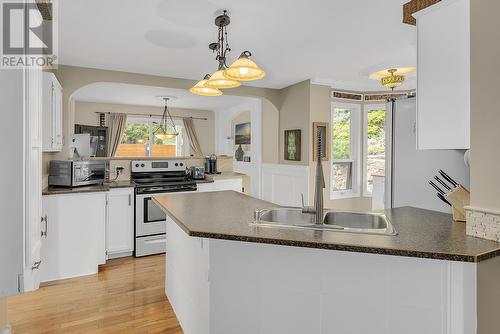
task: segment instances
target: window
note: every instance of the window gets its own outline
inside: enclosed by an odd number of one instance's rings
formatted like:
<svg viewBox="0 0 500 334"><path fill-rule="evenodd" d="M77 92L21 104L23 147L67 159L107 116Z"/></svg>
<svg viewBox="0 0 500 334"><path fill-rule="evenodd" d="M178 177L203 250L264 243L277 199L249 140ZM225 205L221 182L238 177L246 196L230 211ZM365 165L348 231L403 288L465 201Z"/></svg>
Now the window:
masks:
<svg viewBox="0 0 500 334"><path fill-rule="evenodd" d="M331 144L332 150L330 174L331 184L331 198L354 197L359 195L358 173L359 165L358 161L359 149L360 105L340 103L332 103L331 120Z"/></svg>
<svg viewBox="0 0 500 334"><path fill-rule="evenodd" d="M179 135L163 141L153 135L158 126L160 119L156 118L127 117L127 122L122 139L116 154L117 157L169 157L190 156L189 147L187 137L181 121L175 121L175 127ZM173 132L173 128L168 130Z"/></svg>
<svg viewBox="0 0 500 334"><path fill-rule="evenodd" d="M385 128L386 113L384 104L380 104L376 105L364 105L364 115L363 148L364 146L363 155L363 191L364 195L369 196L372 194L373 188L373 175L378 175L385 176L385 164L386 158L385 141L386 137Z"/></svg>

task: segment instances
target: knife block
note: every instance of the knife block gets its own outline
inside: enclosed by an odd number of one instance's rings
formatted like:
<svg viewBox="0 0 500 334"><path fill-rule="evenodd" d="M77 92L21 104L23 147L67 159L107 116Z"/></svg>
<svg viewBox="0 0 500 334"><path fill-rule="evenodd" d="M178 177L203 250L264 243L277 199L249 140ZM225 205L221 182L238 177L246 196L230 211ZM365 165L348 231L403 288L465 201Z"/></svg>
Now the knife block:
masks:
<svg viewBox="0 0 500 334"><path fill-rule="evenodd" d="M445 195L446 200L452 205L453 219L456 221L466 222L466 215L464 207L470 205L470 192L466 189L460 185L459 185L450 192Z"/></svg>

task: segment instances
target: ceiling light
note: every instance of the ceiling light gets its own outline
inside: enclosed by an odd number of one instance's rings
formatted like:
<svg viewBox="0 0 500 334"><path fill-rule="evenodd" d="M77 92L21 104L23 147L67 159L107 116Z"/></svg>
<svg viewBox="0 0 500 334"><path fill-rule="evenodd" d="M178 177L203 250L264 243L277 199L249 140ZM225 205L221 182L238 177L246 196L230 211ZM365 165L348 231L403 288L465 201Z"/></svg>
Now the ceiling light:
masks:
<svg viewBox="0 0 500 334"><path fill-rule="evenodd" d="M162 99L164 99L165 105L162 116L161 120L158 127L153 131L154 136L159 139L163 141L174 138L179 135L176 129L175 124L169 111L167 103L170 98L166 97Z"/></svg>
<svg viewBox="0 0 500 334"><path fill-rule="evenodd" d="M211 88L222 89L235 88L240 86L241 84L239 81L229 78L224 75L224 69L219 69L211 75L210 79L205 83L205 86Z"/></svg>
<svg viewBox="0 0 500 334"><path fill-rule="evenodd" d="M219 90L216 95L214 91L208 92L202 88L221 89L225 89L239 87L242 81L258 80L265 76L265 72L256 65L253 61L249 59L251 52L245 50L236 61L228 68L226 61L228 53L231 51L228 41L227 27L230 23L230 19L225 9L222 15L215 17L215 24L218 28L218 37L217 42L209 43L209 49L217 53L216 59L218 62L218 69L211 76L208 80L199 82L189 90L195 94L209 96L218 96L223 94Z"/></svg>
<svg viewBox="0 0 500 334"><path fill-rule="evenodd" d="M397 71L397 69L390 69L386 71L388 71L390 75L388 76L382 77L380 80L382 85L391 89L394 90L395 87L397 87L401 86L405 79L404 75L395 74Z"/></svg>
<svg viewBox="0 0 500 334"><path fill-rule="evenodd" d="M402 67L396 68L385 69L370 74L368 78L380 81L383 86L393 89L397 87L401 86L405 80L405 76L413 74L416 70L415 67Z"/></svg>
<svg viewBox="0 0 500 334"><path fill-rule="evenodd" d="M229 68L224 71L224 75L229 78L236 80L245 81L249 81L258 80L262 78L266 75L266 72L259 68L256 63L249 59L252 53L248 51L244 51L240 56Z"/></svg>
<svg viewBox="0 0 500 334"><path fill-rule="evenodd" d="M215 88L208 87L207 88L206 83L210 77L209 73L205 75L204 79L200 81L194 86L189 89L191 93L203 96L219 96L223 94L219 89Z"/></svg>

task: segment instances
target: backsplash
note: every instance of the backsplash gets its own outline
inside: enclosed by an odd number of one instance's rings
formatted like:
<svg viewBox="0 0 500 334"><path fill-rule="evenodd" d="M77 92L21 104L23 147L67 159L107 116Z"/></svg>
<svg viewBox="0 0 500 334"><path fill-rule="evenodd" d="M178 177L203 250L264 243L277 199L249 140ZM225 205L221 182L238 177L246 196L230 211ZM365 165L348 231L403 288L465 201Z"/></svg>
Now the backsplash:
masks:
<svg viewBox="0 0 500 334"><path fill-rule="evenodd" d="M470 207L466 207L466 231L467 235L495 241L500 241L500 212L494 212L486 210Z"/></svg>
<svg viewBox="0 0 500 334"><path fill-rule="evenodd" d="M120 160L112 159L110 161L110 180L114 180L116 177L116 167L122 167L124 168L121 174L116 180L123 181L130 180L131 176L131 163L132 159L127 159ZM218 170L221 172L233 172L233 158L226 156L218 156ZM44 153L42 161L43 166L42 171L43 188L46 188L48 185L48 166L50 160L56 159L53 154L48 154ZM200 158L181 158L186 161L187 167L196 166L204 166L204 159ZM168 158L171 159L176 159L174 158ZM134 160L138 160L139 159L133 159Z"/></svg>

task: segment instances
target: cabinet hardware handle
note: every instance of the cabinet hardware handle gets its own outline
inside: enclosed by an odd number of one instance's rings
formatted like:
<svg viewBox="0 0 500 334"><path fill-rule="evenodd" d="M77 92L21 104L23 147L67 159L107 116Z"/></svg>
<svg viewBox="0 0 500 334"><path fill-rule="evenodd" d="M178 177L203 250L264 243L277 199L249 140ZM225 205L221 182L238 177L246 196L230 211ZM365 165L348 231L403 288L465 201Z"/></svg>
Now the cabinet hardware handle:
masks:
<svg viewBox="0 0 500 334"><path fill-rule="evenodd" d="M34 270L38 270L42 262L41 259L40 261L36 261L33 265L31 269Z"/></svg>
<svg viewBox="0 0 500 334"><path fill-rule="evenodd" d="M131 206L132 202L132 197L130 193L128 196L129 206Z"/></svg>
<svg viewBox="0 0 500 334"><path fill-rule="evenodd" d="M41 218L41 222L45 223L44 224L44 230L41 231L41 236L47 238L48 232L48 219L46 214L45 216Z"/></svg>

